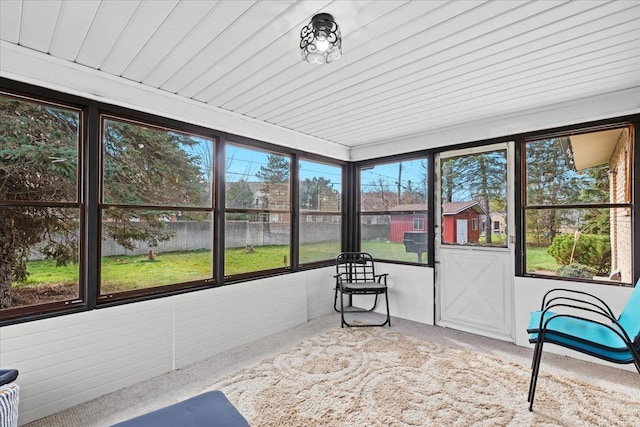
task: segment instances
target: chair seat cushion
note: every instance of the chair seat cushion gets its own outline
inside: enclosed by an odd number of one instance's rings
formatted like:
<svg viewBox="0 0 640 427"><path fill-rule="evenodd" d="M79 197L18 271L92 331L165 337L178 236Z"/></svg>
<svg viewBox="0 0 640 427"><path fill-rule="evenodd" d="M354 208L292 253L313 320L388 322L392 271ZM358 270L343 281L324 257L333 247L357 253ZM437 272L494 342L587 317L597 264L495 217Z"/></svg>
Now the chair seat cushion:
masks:
<svg viewBox="0 0 640 427"><path fill-rule="evenodd" d="M598 323L586 320L569 317L555 317L548 321L545 334L545 341L560 345L617 363L629 363L632 359L631 353L622 339L612 330ZM538 339L538 330L542 311L536 311L531 314L527 330L530 334L529 341L534 344ZM557 313L545 312L545 322Z"/></svg>
<svg viewBox="0 0 640 427"><path fill-rule="evenodd" d="M173 427L177 426L186 427L250 427L246 420L229 401L221 391L216 390L201 394L183 401L117 424L112 427Z"/></svg>
<svg viewBox="0 0 640 427"><path fill-rule="evenodd" d="M370 282L357 282L343 283L342 288L344 292L358 292L381 293L386 291L386 285L376 282L372 281Z"/></svg>

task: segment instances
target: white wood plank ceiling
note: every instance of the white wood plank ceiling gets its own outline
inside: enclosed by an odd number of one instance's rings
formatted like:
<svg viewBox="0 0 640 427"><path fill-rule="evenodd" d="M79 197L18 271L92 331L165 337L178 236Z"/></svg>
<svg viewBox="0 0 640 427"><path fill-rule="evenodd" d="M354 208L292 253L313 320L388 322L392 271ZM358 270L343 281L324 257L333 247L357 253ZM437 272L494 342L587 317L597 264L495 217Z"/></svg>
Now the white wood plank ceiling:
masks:
<svg viewBox="0 0 640 427"><path fill-rule="evenodd" d="M640 1L470 1L224 0L217 1L133 0L0 0L0 36L1 40L230 111L350 147L359 147L516 112L613 92L640 87ZM298 47L300 29L319 11L333 14L343 34L343 57L330 65L314 65L303 62Z"/></svg>

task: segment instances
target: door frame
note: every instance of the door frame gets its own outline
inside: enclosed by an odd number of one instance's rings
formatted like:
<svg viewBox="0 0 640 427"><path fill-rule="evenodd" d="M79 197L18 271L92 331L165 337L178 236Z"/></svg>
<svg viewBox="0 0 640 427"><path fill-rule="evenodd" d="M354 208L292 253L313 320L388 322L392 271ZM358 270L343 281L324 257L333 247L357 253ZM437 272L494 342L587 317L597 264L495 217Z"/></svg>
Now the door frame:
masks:
<svg viewBox="0 0 640 427"><path fill-rule="evenodd" d="M451 327L468 332L502 340L515 342L515 311L514 284L516 260L515 229L515 141L507 141L468 148L442 151L435 154L434 159L434 288L434 323L440 326ZM507 248L478 246L469 247L461 246L455 249L474 251L483 251L501 253L506 252L509 259L509 271L505 288L509 290L508 300L510 311L507 315L510 324L509 331L506 335L488 332L471 328L452 326L442 321L442 269L440 261L442 253L442 202L441 161L449 158L498 150L507 149L507 215L505 239ZM491 227L490 218L487 226Z"/></svg>

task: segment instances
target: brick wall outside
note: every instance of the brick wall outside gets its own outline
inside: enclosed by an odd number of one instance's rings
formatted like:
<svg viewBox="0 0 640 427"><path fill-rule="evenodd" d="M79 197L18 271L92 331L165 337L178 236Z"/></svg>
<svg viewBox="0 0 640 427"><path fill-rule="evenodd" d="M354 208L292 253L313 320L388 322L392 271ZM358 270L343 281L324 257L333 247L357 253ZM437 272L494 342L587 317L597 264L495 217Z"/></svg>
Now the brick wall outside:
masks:
<svg viewBox="0 0 640 427"><path fill-rule="evenodd" d="M612 271L617 270L621 272L621 282L631 283L632 279L632 256L631 249L632 245L631 218L631 213L629 208L618 208L616 209L611 209L611 234L612 256ZM614 172L611 177L611 201L615 203L628 203L630 195L630 184L629 180L631 176L629 157L631 152L629 133L628 129L622 132L611 159L610 166L610 170Z"/></svg>

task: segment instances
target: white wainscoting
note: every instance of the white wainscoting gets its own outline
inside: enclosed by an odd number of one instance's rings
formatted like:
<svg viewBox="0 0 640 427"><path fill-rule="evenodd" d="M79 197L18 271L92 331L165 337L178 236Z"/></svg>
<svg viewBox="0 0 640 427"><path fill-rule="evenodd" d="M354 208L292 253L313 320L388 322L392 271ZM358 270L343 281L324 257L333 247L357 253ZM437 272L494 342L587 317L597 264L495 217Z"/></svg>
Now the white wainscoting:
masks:
<svg viewBox="0 0 640 427"><path fill-rule="evenodd" d="M389 273L387 281L389 298L389 308L391 316L426 324L434 325L434 274L432 268L377 262L376 267L376 273ZM353 304L359 307L370 307L374 299L370 296L354 296ZM384 299L380 299L375 311L379 313L386 313Z"/></svg>
<svg viewBox="0 0 640 427"><path fill-rule="evenodd" d="M333 268L323 268L158 299L8 326L0 328L0 363L3 367L20 369L20 425L227 350L333 312L333 297L334 293ZM433 268L377 263L379 272L389 273L389 297L392 316L432 325L434 316ZM514 295L516 344L529 347L526 331L529 313L537 309L544 293L555 286L585 290L604 298L617 314L621 311L632 290L628 288L515 277ZM581 358L579 354L549 345L546 350ZM385 307L381 304L376 311L383 312Z"/></svg>
<svg viewBox="0 0 640 427"><path fill-rule="evenodd" d="M285 275L169 297L8 326L0 328L0 362L3 368L19 368L20 402L20 425L194 362L305 322L309 319L330 313L333 288L329 268L310 271Z"/></svg>

